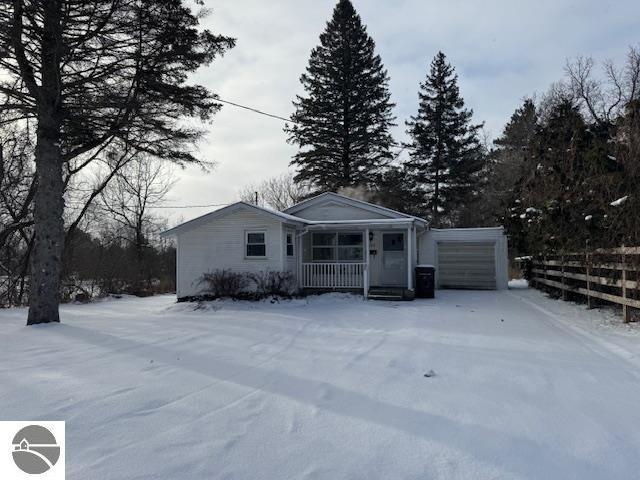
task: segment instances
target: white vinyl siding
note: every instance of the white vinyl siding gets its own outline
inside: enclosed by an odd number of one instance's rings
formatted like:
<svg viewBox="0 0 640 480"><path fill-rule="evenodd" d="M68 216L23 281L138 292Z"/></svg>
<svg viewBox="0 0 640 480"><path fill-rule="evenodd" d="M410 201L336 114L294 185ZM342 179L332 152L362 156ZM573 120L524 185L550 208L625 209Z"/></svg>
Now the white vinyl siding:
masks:
<svg viewBox="0 0 640 480"><path fill-rule="evenodd" d="M198 294L202 288L198 282L203 273L220 269L230 269L236 272L255 272L267 270L283 271L283 262L284 240L282 222L261 213L247 209L240 209L228 215L178 235L177 262L178 267L177 282L177 294L178 298ZM265 257L246 257L245 232L265 232Z"/></svg>

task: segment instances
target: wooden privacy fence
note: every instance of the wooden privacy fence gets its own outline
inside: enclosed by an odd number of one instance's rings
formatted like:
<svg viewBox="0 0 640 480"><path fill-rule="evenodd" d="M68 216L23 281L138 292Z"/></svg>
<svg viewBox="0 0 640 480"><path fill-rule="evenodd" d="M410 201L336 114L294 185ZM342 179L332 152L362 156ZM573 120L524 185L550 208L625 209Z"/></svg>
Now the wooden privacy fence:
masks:
<svg viewBox="0 0 640 480"><path fill-rule="evenodd" d="M535 287L544 286L559 290L566 301L569 295L578 295L586 297L588 307L592 308L597 300L618 304L622 306L623 319L626 323L632 320L632 311L640 308L640 247L622 247L613 249L602 249L579 253L559 253L534 256L531 260L531 284Z"/></svg>

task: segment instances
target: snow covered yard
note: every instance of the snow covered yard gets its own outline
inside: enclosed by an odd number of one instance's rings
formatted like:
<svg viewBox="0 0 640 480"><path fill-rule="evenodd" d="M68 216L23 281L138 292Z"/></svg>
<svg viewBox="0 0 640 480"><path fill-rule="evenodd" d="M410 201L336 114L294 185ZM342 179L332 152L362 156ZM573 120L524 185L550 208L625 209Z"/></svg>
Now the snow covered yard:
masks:
<svg viewBox="0 0 640 480"><path fill-rule="evenodd" d="M63 307L63 324L26 328L24 309L0 311L0 420L67 420L67 479L303 479L633 479L640 470L640 335L637 328L612 325L604 313L544 298L538 291L520 289L507 292L439 291L437 299L403 303L367 302L347 296L329 295L279 304L214 302L194 311L194 304L175 304L173 296L118 300ZM424 378L430 369L437 375Z"/></svg>

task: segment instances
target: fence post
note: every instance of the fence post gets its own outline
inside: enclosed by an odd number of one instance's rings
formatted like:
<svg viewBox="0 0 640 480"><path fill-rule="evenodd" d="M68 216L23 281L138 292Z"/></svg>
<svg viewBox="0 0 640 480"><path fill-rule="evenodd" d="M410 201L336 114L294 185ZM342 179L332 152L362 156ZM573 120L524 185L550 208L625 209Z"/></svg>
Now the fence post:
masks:
<svg viewBox="0 0 640 480"><path fill-rule="evenodd" d="M622 279L621 277L622 285L622 296L624 301L626 302L627 296L627 287L626 283L627 279L626 268L626 261L625 248L623 244L622 249ZM630 310L629 306L625 303L623 303L622 308L623 322L626 323L630 322Z"/></svg>
<svg viewBox="0 0 640 480"><path fill-rule="evenodd" d="M592 301L592 299L590 295L591 286L590 277L591 273L590 269L591 255L587 252L585 252L586 267L587 289L587 306L589 309L593 308Z"/></svg>
<svg viewBox="0 0 640 480"><path fill-rule="evenodd" d="M538 257L537 255L532 255L531 262L531 273L530 286L534 288L538 288L536 280L536 276L537 274L532 270L536 269L536 264Z"/></svg>
<svg viewBox="0 0 640 480"><path fill-rule="evenodd" d="M565 257L563 253L561 256L561 273L562 293L562 299L566 301L567 299L567 293L565 281Z"/></svg>

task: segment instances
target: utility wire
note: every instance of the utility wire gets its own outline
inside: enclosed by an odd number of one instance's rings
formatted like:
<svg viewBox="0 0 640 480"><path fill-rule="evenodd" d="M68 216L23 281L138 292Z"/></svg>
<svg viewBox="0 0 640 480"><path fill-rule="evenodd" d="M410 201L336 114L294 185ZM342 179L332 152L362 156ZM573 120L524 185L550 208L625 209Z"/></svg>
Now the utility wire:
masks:
<svg viewBox="0 0 640 480"><path fill-rule="evenodd" d="M216 100L217 101L231 105L257 113L266 116L284 121L289 123L300 124L300 123L284 117L259 110L259 109L252 107L225 100L218 97Z"/></svg>
<svg viewBox="0 0 640 480"><path fill-rule="evenodd" d="M290 123L299 124L301 123L275 114L268 113L253 107L248 106L220 98L216 98L217 101L250 111L261 115L276 119ZM198 208L223 207L232 204L230 203L222 203L220 204L185 205L158 205L145 207L152 209L175 209ZM396 160L404 150L411 148L406 145L395 145L390 148L397 148L399 149L392 160ZM67 205L84 206L84 203L71 201Z"/></svg>
<svg viewBox="0 0 640 480"><path fill-rule="evenodd" d="M214 204L192 205L165 205L151 206L146 208L163 209L172 209L195 208L207 208L212 207L227 206L232 204L230 203L225 203L221 204Z"/></svg>
<svg viewBox="0 0 640 480"><path fill-rule="evenodd" d="M256 108L223 99L218 97L216 100L217 101L231 105L240 108L262 115L272 118L284 121L290 123L301 125L302 123L274 114L263 111ZM410 149L411 147L404 145L395 145L390 148L397 148L399 149L393 160L397 159L402 152L407 149Z"/></svg>
<svg viewBox="0 0 640 480"><path fill-rule="evenodd" d="M200 208L219 207L231 205L231 203L223 203L221 204L212 204L190 205L161 205L147 206L144 208L155 209L173 209L196 208ZM81 206L86 205L82 202L73 201L69 201L64 203L68 204L66 205ZM132 206L124 206L130 208L135 208Z"/></svg>

